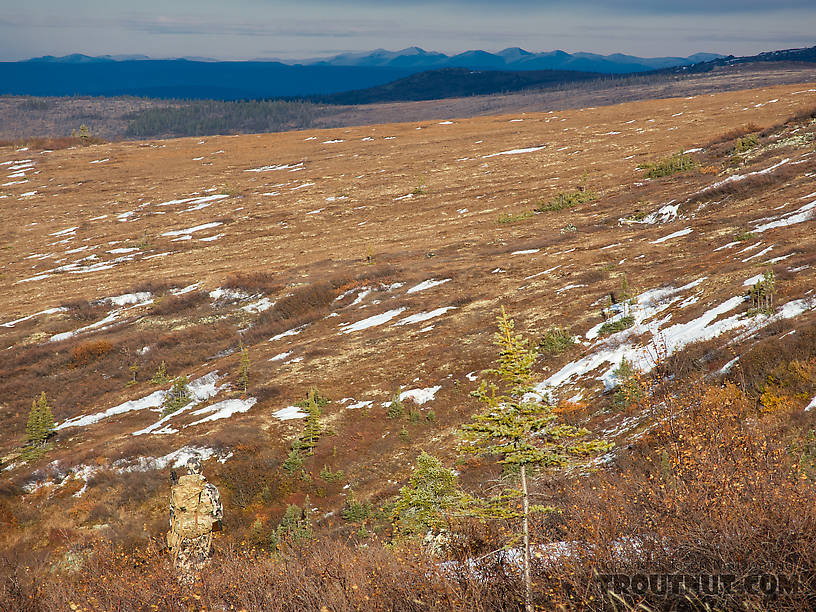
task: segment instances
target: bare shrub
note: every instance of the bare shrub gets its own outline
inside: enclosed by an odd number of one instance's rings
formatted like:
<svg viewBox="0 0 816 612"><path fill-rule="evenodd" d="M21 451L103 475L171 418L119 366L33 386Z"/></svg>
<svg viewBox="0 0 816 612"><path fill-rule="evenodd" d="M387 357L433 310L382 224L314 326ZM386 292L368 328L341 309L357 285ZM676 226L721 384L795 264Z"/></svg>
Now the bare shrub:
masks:
<svg viewBox="0 0 816 612"><path fill-rule="evenodd" d="M734 128L721 134L707 143L706 148L710 147L714 145L726 142L730 142L747 135L762 131L763 128L753 123L749 123L740 127Z"/></svg>
<svg viewBox="0 0 816 612"><path fill-rule="evenodd" d="M113 345L109 342L105 340L92 340L81 344L72 348L70 352L71 358L71 363L72 367L81 367L100 359L113 350Z"/></svg>
<svg viewBox="0 0 816 612"><path fill-rule="evenodd" d="M273 274L265 272L253 272L245 273L239 272L230 275L222 284L223 288L241 290L251 294L262 293L272 293L281 289L282 284Z"/></svg>
<svg viewBox="0 0 816 612"><path fill-rule="evenodd" d="M90 322L98 319L108 311L103 304L86 300L75 300L63 303L62 306L68 309L68 315L75 320L83 322Z"/></svg>
<svg viewBox="0 0 816 612"><path fill-rule="evenodd" d="M161 316L165 316L178 313L195 308L209 299L208 293L204 291L194 291L179 295L167 295L155 301L151 307L151 314Z"/></svg>

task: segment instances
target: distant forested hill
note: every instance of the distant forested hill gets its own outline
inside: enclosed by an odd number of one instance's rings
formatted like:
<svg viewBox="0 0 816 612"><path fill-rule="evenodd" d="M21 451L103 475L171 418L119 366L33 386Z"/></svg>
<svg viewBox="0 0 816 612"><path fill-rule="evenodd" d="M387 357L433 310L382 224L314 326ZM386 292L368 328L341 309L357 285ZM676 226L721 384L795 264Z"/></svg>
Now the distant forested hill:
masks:
<svg viewBox="0 0 816 612"><path fill-rule="evenodd" d="M402 68L320 66L291 66L276 62L199 62L183 60L149 60L143 61L56 62L52 61L0 62L0 94L43 96L71 96L76 95L109 96L128 95L155 98L188 98L229 100L289 97L330 93L372 87L407 76L413 70Z"/></svg>
<svg viewBox="0 0 816 612"><path fill-rule="evenodd" d="M511 92L525 89L545 87L578 81L585 81L609 76L593 73L549 70L537 71L476 71L465 68L449 68L414 74L392 82L362 90L352 91L320 96L309 96L310 101L332 104L367 104L381 102L427 100Z"/></svg>

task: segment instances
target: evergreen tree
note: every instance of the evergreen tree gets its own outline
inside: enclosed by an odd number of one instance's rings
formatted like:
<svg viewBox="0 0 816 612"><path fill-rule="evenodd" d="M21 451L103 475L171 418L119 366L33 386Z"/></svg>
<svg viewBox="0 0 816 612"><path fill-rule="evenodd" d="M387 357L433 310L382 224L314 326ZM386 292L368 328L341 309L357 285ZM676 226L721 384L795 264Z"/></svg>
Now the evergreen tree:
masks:
<svg viewBox="0 0 816 612"><path fill-rule="evenodd" d="M50 406L48 405L45 392L42 392L37 404L39 416L39 427L41 434L41 444L44 444L48 438L55 430L55 424Z"/></svg>
<svg viewBox="0 0 816 612"><path fill-rule="evenodd" d="M323 430L320 423L320 417L322 413L317 401L318 395L316 389L312 388L309 392L304 409L307 413L304 429L299 439L299 449L308 455L312 455Z"/></svg>
<svg viewBox="0 0 816 612"><path fill-rule="evenodd" d="M298 447L298 443L296 441L286 459L282 465L282 468L289 474L293 476L303 468L304 461Z"/></svg>
<svg viewBox="0 0 816 612"><path fill-rule="evenodd" d="M348 522L357 523L361 524L371 516L372 512L372 506L370 502L363 502L357 499L353 489L350 489L343 508L341 511L341 517Z"/></svg>
<svg viewBox="0 0 816 612"><path fill-rule="evenodd" d="M34 447L40 447L44 446L48 438L54 431L55 425L50 406L48 405L45 392L42 392L38 399L32 401L32 407L26 425L26 436L28 445Z"/></svg>
<svg viewBox="0 0 816 612"><path fill-rule="evenodd" d="M392 400L387 409L386 416L391 419L401 419L404 414L404 405L401 400L401 392L399 391L393 395Z"/></svg>
<svg viewBox="0 0 816 612"><path fill-rule="evenodd" d="M620 298L622 303L622 310L624 316L629 316L629 308L631 300L633 296L630 293L627 277L623 272L621 282L621 294Z"/></svg>
<svg viewBox="0 0 816 612"><path fill-rule="evenodd" d="M458 488L457 477L453 471L444 467L440 460L423 451L417 458L416 466L413 471L408 484L400 489L399 498L393 513L393 522L398 532L403 536L423 535L429 530L438 531L447 526L448 516L462 507L466 499L465 494Z"/></svg>
<svg viewBox="0 0 816 612"><path fill-rule="evenodd" d="M638 375L631 362L624 357L617 368L613 372L618 382L617 388L612 397L612 403L615 408L622 409L628 409L634 405L638 404L644 397L644 390Z"/></svg>
<svg viewBox="0 0 816 612"><path fill-rule="evenodd" d="M33 446L38 445L41 437L39 413L37 400L33 400L31 409L28 418L26 426L26 440L28 445Z"/></svg>
<svg viewBox="0 0 816 612"><path fill-rule="evenodd" d="M247 393L248 387L249 375L248 377L250 363L248 349L244 347L242 342L240 346L241 355L238 383L241 388L244 395Z"/></svg>
<svg viewBox="0 0 816 612"><path fill-rule="evenodd" d="M171 388L167 393L163 405L162 416L166 416L181 409L192 401L188 387L188 381L187 377L182 375L175 379Z"/></svg>
<svg viewBox="0 0 816 612"><path fill-rule="evenodd" d="M772 267L768 266L761 280L754 284L749 291L749 296L752 302L754 309L754 314L760 313L769 315L773 314L773 304L775 293L775 277Z"/></svg>
<svg viewBox="0 0 816 612"><path fill-rule="evenodd" d="M302 509L298 506L293 504L288 506L275 533L277 542L287 542L295 544L301 544L306 542L312 538L312 531L310 501L308 495L304 501L304 506Z"/></svg>
<svg viewBox="0 0 816 612"><path fill-rule="evenodd" d="M533 390L533 365L537 357L537 349L526 339L514 332L514 322L502 309L493 343L499 348L497 368L485 371L487 375L499 383L482 380L479 388L471 394L486 406L486 410L462 427L464 442L462 448L467 452L497 456L500 463L520 468L519 486L492 500L489 511L503 518L522 518L522 528L525 592L525 609L529 612L533 611L530 566L529 517L531 511L541 511L541 507L530 508L527 477L527 467L557 468L565 466L575 457L584 456L612 448L610 443L598 440L577 440L589 434L588 430L567 425L560 422L552 407L536 401L530 394ZM522 506L519 512L517 503L520 497Z"/></svg>
<svg viewBox="0 0 816 612"><path fill-rule="evenodd" d="M152 378L150 382L156 385L163 385L167 383L171 380L167 375L166 363L163 360L158 367L156 372Z"/></svg>

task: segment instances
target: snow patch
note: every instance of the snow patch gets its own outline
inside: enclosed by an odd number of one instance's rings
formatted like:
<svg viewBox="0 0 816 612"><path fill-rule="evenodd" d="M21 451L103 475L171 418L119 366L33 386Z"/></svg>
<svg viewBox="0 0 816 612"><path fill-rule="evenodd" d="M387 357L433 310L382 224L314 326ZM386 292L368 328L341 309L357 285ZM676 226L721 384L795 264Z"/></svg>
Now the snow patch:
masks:
<svg viewBox="0 0 816 612"><path fill-rule="evenodd" d="M490 158L498 156L511 155L524 154L534 152L541 150L545 148L545 146L540 146L536 147L533 147L516 149L499 152L482 156L482 158Z"/></svg>
<svg viewBox="0 0 816 612"><path fill-rule="evenodd" d="M160 235L168 237L188 235L192 233L212 228L217 227L223 224L222 222L213 222L209 223L203 224L186 229L169 231Z"/></svg>
<svg viewBox="0 0 816 612"><path fill-rule="evenodd" d="M213 413L208 416L192 423L189 426L197 425L203 423L228 418L234 414L239 413L244 413L257 403L257 398L249 398L245 399L228 399L197 410L191 413L196 416L208 413Z"/></svg>
<svg viewBox="0 0 816 612"><path fill-rule="evenodd" d="M418 284L411 288L406 291L406 294L414 293L426 290L443 284L453 279L448 278L440 280L429 279Z"/></svg>
<svg viewBox="0 0 816 612"><path fill-rule="evenodd" d="M280 333L272 337L269 341L275 341L281 339L285 337L297 335L301 333L309 324L305 324L300 326Z"/></svg>
<svg viewBox="0 0 816 612"><path fill-rule="evenodd" d="M282 421L305 418L307 416L307 413L301 411L301 408L297 406L289 406L272 413L272 416Z"/></svg>
<svg viewBox="0 0 816 612"><path fill-rule="evenodd" d="M678 231L650 242L650 244L658 244L674 238L681 237L690 234L693 230L690 228L686 228Z"/></svg>
<svg viewBox="0 0 816 612"><path fill-rule="evenodd" d="M400 308L393 309L380 314L369 317L355 323L347 324L341 324L341 333L346 334L362 330L381 325L386 323L406 310L405 306Z"/></svg>
<svg viewBox="0 0 816 612"><path fill-rule="evenodd" d="M442 315L451 310L455 309L455 307L442 307L431 311L418 313L402 319L394 324L396 326L407 325L426 321Z"/></svg>

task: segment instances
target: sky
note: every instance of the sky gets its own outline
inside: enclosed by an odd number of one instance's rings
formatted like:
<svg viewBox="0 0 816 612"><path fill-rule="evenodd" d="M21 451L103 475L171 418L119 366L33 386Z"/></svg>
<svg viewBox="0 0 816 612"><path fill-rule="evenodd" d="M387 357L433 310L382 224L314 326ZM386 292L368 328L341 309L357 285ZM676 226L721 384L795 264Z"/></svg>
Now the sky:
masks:
<svg viewBox="0 0 816 612"><path fill-rule="evenodd" d="M154 57L204 57L229 60L265 58L306 59L380 48L396 50L411 46L452 54L475 48L492 51L518 46L534 52L559 49L607 54L619 52L642 56L686 56L696 52L748 55L767 50L812 46L816 43L816 0L797 0L370 0L351 2L336 0L149 0L0 0L0 61L13 61L37 56L82 53L89 55L145 54Z"/></svg>

